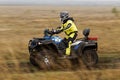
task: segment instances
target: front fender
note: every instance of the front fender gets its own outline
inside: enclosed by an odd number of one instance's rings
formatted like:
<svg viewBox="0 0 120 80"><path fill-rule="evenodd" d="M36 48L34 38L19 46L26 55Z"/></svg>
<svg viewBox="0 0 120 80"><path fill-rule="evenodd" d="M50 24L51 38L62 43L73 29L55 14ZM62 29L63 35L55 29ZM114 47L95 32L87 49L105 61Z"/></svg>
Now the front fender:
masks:
<svg viewBox="0 0 120 80"><path fill-rule="evenodd" d="M31 40L30 40L28 44L28 49L30 53L32 52L36 52L37 51L38 52L43 50L43 48L45 49L49 49L47 50L52 49L53 50L54 48L54 51L58 52L58 49L56 44L51 40L41 40L36 38Z"/></svg>
<svg viewBox="0 0 120 80"><path fill-rule="evenodd" d="M51 40L44 40L39 42L42 44L51 44L52 43L53 45L53 41Z"/></svg>

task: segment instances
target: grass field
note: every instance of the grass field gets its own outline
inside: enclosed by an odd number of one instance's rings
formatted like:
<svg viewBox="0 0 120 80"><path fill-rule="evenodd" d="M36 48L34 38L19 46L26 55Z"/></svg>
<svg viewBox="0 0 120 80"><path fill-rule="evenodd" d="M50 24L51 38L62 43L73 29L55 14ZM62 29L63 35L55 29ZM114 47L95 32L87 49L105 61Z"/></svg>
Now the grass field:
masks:
<svg viewBox="0 0 120 80"><path fill-rule="evenodd" d="M115 16L112 12L113 7L90 7L70 6L72 7L65 6L61 7L57 6L0 6L0 80L28 80L26 79L33 80L84 80L120 80L120 36L119 38L120 32L120 14L119 12L119 16ZM51 28L49 29L55 28L60 25L59 16L59 12L63 10L66 10L70 12L70 15L74 17L75 21L76 24L79 30L79 34L78 38L79 38L83 37L82 32L83 29L87 27L88 29L88 26L91 30L91 32L90 36L97 36L98 38L99 47L98 51L99 57L99 61L98 66L97 64L95 68L90 69L86 68L79 68L81 69L75 71L71 70L66 70L46 71L42 71L32 66L29 62L29 56L27 48L28 44L28 41L34 37L42 37L43 35L43 30L47 28ZM62 36L60 37L64 37L64 33L62 33L58 35ZM120 6L116 8L120 11Z"/></svg>

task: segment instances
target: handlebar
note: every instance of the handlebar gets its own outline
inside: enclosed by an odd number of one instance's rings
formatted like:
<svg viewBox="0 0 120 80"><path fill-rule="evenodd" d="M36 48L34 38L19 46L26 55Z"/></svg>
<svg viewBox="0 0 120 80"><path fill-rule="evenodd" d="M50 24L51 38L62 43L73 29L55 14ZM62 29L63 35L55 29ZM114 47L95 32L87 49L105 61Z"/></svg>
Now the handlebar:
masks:
<svg viewBox="0 0 120 80"><path fill-rule="evenodd" d="M44 32L44 36L50 36L50 37L54 35L53 30L55 29L53 29L50 31L49 29L45 29Z"/></svg>

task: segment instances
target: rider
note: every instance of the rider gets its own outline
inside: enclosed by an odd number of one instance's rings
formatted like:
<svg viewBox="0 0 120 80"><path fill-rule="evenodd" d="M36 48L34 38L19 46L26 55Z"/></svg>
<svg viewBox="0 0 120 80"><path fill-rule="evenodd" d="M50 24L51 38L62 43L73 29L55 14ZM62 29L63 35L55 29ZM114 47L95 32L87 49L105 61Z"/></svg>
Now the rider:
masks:
<svg viewBox="0 0 120 80"><path fill-rule="evenodd" d="M66 41L64 42L68 42L66 44L67 48L66 49L66 54L65 52L66 56L70 56L71 49L71 45L75 39L76 39L78 30L75 24L74 23L74 19L71 17L69 17L69 13L67 11L63 11L61 12L60 13L60 18L62 23L61 27L60 27L55 30L53 30L53 33L56 34L63 32L65 32L66 36L64 40Z"/></svg>

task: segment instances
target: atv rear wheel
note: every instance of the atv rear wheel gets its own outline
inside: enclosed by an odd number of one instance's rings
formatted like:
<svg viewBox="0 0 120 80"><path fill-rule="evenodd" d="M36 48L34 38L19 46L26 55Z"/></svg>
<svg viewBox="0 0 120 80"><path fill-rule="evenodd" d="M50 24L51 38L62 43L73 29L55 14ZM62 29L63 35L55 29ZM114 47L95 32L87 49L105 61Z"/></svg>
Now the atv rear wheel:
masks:
<svg viewBox="0 0 120 80"><path fill-rule="evenodd" d="M81 56L83 61L86 66L93 66L98 63L98 56L96 50L91 50L85 49L83 52L82 56Z"/></svg>

